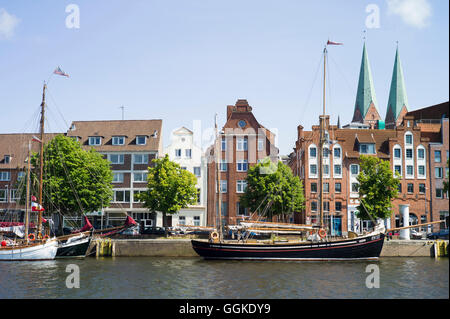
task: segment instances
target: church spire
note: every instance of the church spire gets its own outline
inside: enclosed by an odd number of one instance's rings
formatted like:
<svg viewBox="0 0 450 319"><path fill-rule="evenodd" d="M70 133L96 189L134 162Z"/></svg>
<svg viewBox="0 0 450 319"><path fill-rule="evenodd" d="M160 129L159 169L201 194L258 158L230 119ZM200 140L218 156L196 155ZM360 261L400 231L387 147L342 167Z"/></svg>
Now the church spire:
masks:
<svg viewBox="0 0 450 319"><path fill-rule="evenodd" d="M379 115L376 98L371 71L370 65L367 52L365 43L364 43L358 86L355 105L353 118L352 122L356 122L368 124L373 128L377 125L377 121L381 119Z"/></svg>
<svg viewBox="0 0 450 319"><path fill-rule="evenodd" d="M408 112L408 103L404 81L403 72L400 60L398 46L397 47L392 78L391 82L389 98L387 107L387 111L385 120L386 124L386 128L392 128L400 124L404 115Z"/></svg>

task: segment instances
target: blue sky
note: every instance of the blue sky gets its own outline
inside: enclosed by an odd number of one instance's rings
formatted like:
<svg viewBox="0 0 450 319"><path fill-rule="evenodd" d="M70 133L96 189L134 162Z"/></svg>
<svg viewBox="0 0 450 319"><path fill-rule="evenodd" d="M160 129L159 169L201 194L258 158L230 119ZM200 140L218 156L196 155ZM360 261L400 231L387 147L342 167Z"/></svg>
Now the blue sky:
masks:
<svg viewBox="0 0 450 319"><path fill-rule="evenodd" d="M322 91L321 54L327 38L345 44L329 48L329 72L327 98L327 112L335 124L339 115L342 124L350 123L353 114L362 50L364 29L380 114L385 116L397 40L399 45L410 111L449 100L449 1L436 0L302 1L297 0L265 1L242 0L212 1L201 0L167 1L132 0L12 1L0 0L0 85L1 133L36 131L43 80L47 81L57 65L71 77L50 77L48 103L48 131L65 131L73 120L110 120L123 118L120 106L125 105L125 119L163 119L163 143L168 146L170 131L181 126L192 128L194 120L200 120L203 129L214 126L214 114L218 113L220 126L225 122L226 106L244 98L248 100L258 121L263 125L277 131L280 154L288 154L295 144L297 124L309 129L317 123L322 107ZM79 29L66 27L66 6L72 3L78 5L80 12L80 25ZM379 28L368 27L365 20L375 12L365 10L370 4L379 9Z"/></svg>

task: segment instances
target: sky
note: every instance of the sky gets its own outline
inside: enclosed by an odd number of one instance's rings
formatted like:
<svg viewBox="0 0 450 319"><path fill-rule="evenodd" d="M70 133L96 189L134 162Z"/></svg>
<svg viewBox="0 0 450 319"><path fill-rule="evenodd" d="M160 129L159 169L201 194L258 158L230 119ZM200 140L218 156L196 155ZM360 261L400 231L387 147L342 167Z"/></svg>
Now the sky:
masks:
<svg viewBox="0 0 450 319"><path fill-rule="evenodd" d="M163 119L163 146L170 144L170 132L182 126L192 129L195 123L201 123L203 148L209 143L216 112L221 127L226 119L226 106L234 104L239 99L247 99L258 122L276 133L281 156L289 154L295 145L297 126L301 125L307 130L317 123L322 110L322 51L328 39L344 45L328 47L326 111L334 125L339 115L341 125L349 124L353 116L363 45L365 41L370 62L380 115L385 117L397 44L403 69L410 111L449 101L449 2L442 0L323 0L319 1L281 0L230 0L224 1L190 0L86 0L56 1L52 0L24 1L0 0L0 133L20 133L37 131L43 82L48 80L46 131L65 132L72 121L91 120L122 120L122 105L124 119ZM70 78L51 74L58 65Z"/></svg>

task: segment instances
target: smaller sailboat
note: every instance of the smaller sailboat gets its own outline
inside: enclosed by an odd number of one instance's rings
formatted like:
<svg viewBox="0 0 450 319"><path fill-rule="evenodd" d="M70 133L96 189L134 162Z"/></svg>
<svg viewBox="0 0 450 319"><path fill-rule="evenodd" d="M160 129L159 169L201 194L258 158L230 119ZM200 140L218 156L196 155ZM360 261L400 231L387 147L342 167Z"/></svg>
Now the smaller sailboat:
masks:
<svg viewBox="0 0 450 319"><path fill-rule="evenodd" d="M26 194L27 192L26 203L26 207L24 229L24 239L22 240L3 239L0 244L0 261L20 261L43 260L51 260L55 258L58 246L58 241L54 238L47 238L40 240L39 239L35 241L35 235L31 233L29 237L30 215L30 204L29 200L30 196L30 169L31 141L29 141L28 154L27 177Z"/></svg>

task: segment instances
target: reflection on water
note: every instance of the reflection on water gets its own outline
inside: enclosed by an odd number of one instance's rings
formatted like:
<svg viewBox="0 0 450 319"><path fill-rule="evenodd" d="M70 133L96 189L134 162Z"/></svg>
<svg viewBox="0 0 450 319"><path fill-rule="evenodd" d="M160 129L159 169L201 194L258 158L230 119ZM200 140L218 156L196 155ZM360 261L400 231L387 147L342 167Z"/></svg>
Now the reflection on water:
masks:
<svg viewBox="0 0 450 319"><path fill-rule="evenodd" d="M87 258L83 260L60 260L40 262L0 262L0 298L165 298L169 299L192 298L262 299L339 298L449 298L449 263L447 257L437 260L425 257L409 258L383 258L376 262L278 262L228 261L208 261L198 258ZM368 289L365 284L368 275L365 271L368 264L378 264L380 271L380 288ZM77 264L80 270L80 288L67 289L65 280L70 274L65 270L68 264Z"/></svg>

